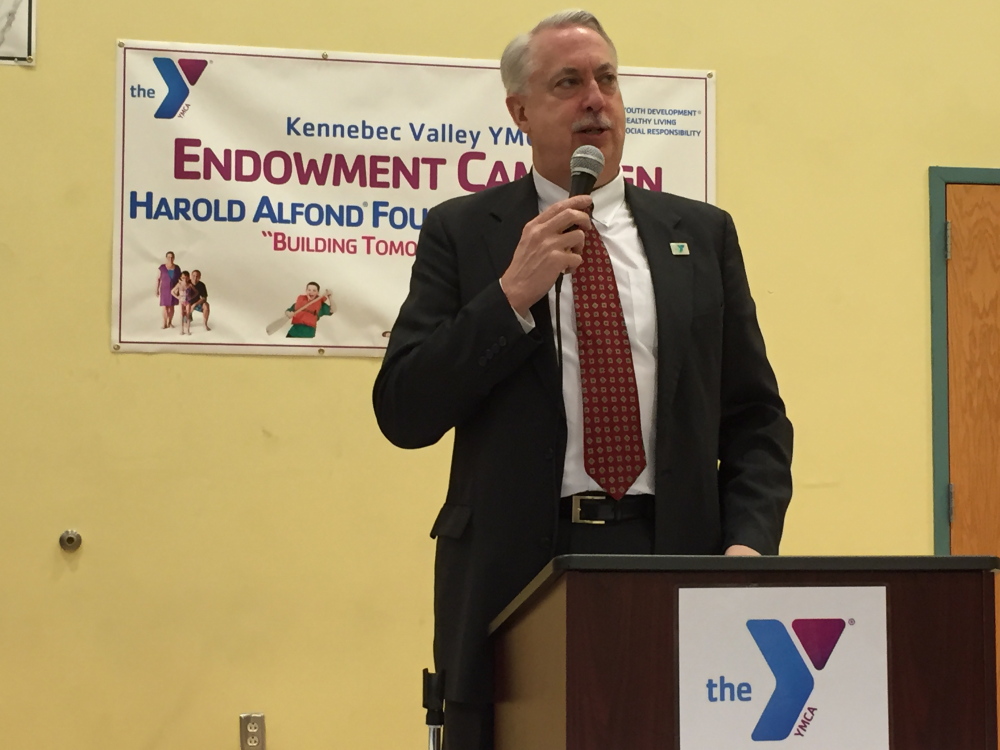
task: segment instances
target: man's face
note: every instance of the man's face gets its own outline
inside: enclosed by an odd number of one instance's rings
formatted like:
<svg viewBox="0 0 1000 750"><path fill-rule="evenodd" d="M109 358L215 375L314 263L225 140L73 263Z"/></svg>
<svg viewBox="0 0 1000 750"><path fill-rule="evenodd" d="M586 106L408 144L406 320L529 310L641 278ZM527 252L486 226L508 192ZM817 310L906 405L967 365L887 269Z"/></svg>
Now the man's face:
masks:
<svg viewBox="0 0 1000 750"><path fill-rule="evenodd" d="M191 274L191 279L193 283L198 283L201 277L201 275L199 271L193 271Z"/></svg>
<svg viewBox="0 0 1000 750"><path fill-rule="evenodd" d="M597 182L597 186L607 183L617 175L624 143L625 118L623 102L618 86L617 65L611 48L597 32L587 27L543 29L530 41L531 71L525 93L508 96L507 106L516 124L531 139L534 165L542 176L568 189L570 180L569 163L572 153L581 145L593 145L601 150L605 158L605 167Z"/></svg>

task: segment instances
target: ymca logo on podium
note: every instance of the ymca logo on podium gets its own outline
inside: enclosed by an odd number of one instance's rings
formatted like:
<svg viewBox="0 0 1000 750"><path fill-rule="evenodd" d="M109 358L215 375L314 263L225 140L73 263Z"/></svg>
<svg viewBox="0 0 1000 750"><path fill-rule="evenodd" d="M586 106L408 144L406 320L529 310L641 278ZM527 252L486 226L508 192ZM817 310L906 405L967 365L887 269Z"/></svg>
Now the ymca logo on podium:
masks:
<svg viewBox="0 0 1000 750"><path fill-rule="evenodd" d="M678 660L681 750L714 750L719 747L760 749L788 743L804 750L837 747L846 750L888 750L888 709L885 587L756 587L742 588L680 589L678 603Z"/></svg>
<svg viewBox="0 0 1000 750"><path fill-rule="evenodd" d="M751 736L754 741L774 741L786 739L794 731L799 736L804 736L815 710L803 716L802 723L796 731L795 725L813 691L814 685L813 676L783 624L777 620L748 620L746 626L775 678L775 688ZM846 625L844 619L797 619L792 622L792 629L815 670L821 670L825 667Z"/></svg>

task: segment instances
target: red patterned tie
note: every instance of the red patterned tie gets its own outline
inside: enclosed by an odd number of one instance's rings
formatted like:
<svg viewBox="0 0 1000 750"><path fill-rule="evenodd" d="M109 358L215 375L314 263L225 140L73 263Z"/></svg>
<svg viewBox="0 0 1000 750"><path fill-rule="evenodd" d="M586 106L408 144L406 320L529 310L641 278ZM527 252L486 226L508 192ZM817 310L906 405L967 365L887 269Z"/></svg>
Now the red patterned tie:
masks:
<svg viewBox="0 0 1000 750"><path fill-rule="evenodd" d="M587 472L602 489L617 500L622 498L646 466L641 428L638 396L628 334L612 266L606 247L594 227L586 232L582 264L572 273L583 403L584 464Z"/></svg>

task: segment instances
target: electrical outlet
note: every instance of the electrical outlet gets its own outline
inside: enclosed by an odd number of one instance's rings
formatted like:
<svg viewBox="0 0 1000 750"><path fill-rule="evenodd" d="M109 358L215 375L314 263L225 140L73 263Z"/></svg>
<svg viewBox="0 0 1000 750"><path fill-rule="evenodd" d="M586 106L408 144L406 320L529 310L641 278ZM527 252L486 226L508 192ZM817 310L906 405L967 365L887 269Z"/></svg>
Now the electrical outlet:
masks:
<svg viewBox="0 0 1000 750"><path fill-rule="evenodd" d="M263 713L240 714L240 746L241 750L266 750L265 717Z"/></svg>

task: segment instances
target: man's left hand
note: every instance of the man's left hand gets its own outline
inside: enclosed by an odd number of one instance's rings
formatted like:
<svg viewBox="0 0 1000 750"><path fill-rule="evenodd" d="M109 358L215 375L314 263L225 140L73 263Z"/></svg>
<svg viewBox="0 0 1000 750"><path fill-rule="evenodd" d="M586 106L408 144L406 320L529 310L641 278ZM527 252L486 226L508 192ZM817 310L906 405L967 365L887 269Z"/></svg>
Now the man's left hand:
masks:
<svg viewBox="0 0 1000 750"><path fill-rule="evenodd" d="M732 545L726 549L725 554L727 556L760 556L760 553L748 546L736 544L737 545Z"/></svg>

